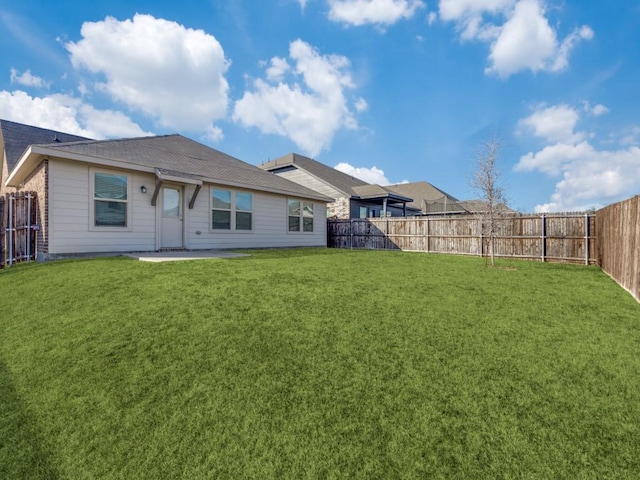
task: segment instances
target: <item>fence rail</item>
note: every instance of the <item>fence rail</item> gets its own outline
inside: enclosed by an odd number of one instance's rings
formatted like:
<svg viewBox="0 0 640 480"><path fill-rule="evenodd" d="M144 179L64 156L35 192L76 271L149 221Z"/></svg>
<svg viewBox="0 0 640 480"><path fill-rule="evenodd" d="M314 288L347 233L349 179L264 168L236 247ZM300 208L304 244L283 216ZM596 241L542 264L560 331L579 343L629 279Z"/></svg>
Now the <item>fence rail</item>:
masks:
<svg viewBox="0 0 640 480"><path fill-rule="evenodd" d="M378 218L343 220L329 219L328 224L328 246L336 248L382 249L483 256L489 252L482 216L472 216L391 218ZM597 263L596 250L596 228L595 215L590 213L504 216L497 221L497 233L494 239L494 256L554 262L592 264Z"/></svg>
<svg viewBox="0 0 640 480"><path fill-rule="evenodd" d="M37 198L35 192L8 193L0 203L0 268L20 262L35 260L36 256L37 220Z"/></svg>
<svg viewBox="0 0 640 480"><path fill-rule="evenodd" d="M597 211L597 227L598 263L605 272L624 288L632 294L640 302L640 195L621 202L610 205Z"/></svg>

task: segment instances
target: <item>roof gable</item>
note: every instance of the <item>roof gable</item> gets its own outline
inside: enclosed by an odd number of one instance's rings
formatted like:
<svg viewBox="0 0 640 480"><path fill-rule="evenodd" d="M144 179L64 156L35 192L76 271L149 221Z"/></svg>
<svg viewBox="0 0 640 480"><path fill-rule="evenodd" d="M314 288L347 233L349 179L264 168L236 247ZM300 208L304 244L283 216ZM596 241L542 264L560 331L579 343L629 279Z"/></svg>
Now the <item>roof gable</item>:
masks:
<svg viewBox="0 0 640 480"><path fill-rule="evenodd" d="M341 192L349 196L358 196L353 187L366 186L370 184L362 180L339 171L334 168L312 159L295 153L291 153L284 156L262 164L258 166L264 170L273 172L294 166L302 169Z"/></svg>

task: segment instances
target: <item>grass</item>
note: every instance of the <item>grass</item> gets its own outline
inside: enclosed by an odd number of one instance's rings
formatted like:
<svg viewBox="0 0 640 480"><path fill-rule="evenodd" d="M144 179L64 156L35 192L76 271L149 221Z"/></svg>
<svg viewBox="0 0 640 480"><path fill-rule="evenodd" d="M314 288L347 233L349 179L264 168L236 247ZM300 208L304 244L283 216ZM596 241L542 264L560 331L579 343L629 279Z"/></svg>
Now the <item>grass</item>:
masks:
<svg viewBox="0 0 640 480"><path fill-rule="evenodd" d="M484 268L479 258L388 252L302 249L252 252L247 258L154 264L119 258L67 261L17 267L0 273L0 478L107 479L222 478L640 478L640 305L596 267L510 262L502 269Z"/></svg>

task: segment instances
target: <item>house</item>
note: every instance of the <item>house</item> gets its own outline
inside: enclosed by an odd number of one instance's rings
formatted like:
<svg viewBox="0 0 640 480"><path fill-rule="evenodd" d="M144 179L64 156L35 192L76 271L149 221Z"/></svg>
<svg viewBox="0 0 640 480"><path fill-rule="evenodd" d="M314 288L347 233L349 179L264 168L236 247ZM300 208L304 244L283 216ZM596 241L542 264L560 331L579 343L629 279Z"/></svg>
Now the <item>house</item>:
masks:
<svg viewBox="0 0 640 480"><path fill-rule="evenodd" d="M486 201L480 199L471 200L461 201L460 204L468 213L473 214L480 214L488 212L488 205ZM495 212L502 215L513 215L518 213L503 203L496 206Z"/></svg>
<svg viewBox="0 0 640 480"><path fill-rule="evenodd" d="M0 142L2 165L0 176L0 194L23 191L37 191L38 259L50 258L60 254L127 251L155 251L163 249L201 249L316 246L326 246L326 206L333 198L268 172L180 135L170 135L109 140L93 140L12 122L0 119Z"/></svg>
<svg viewBox="0 0 640 480"><path fill-rule="evenodd" d="M413 210L406 208L413 199L389 188L378 185L373 185L337 170L317 161L295 153L292 153L260 165L259 167L278 176L292 181L335 199L327 208L327 216L343 219L388 216L403 216L413 214Z"/></svg>
<svg viewBox="0 0 640 480"><path fill-rule="evenodd" d="M407 206L414 211L417 211L416 215L426 215L461 214L468 213L459 200L429 183L424 181L409 183L388 185L386 188L413 199Z"/></svg>

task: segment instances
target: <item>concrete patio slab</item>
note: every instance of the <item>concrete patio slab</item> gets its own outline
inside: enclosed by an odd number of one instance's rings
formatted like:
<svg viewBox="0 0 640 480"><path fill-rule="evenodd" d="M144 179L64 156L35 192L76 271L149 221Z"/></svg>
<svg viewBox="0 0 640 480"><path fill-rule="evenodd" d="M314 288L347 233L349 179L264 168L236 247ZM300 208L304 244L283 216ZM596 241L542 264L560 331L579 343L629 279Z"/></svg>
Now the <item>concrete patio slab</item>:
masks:
<svg viewBox="0 0 640 480"><path fill-rule="evenodd" d="M211 250L205 251L178 251L131 253L124 254L127 256L141 261L154 262L182 261L191 260L199 260L217 258L233 258L250 256L247 254L243 254Z"/></svg>

